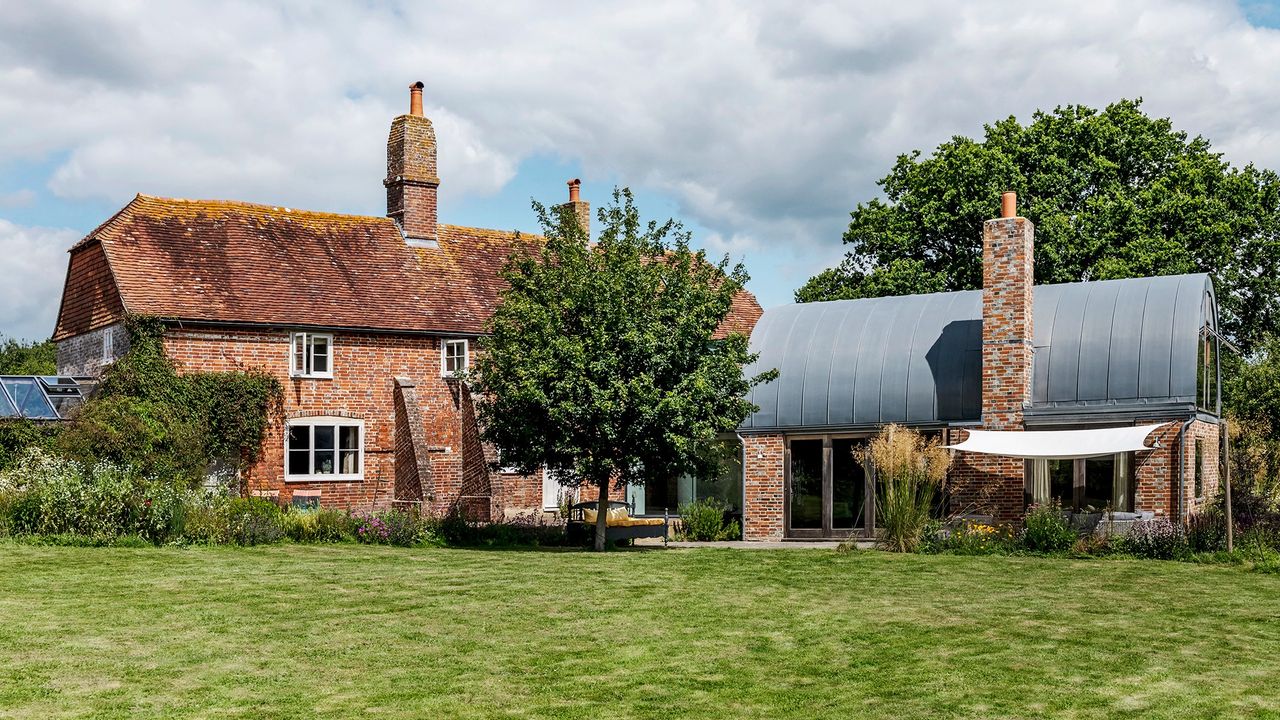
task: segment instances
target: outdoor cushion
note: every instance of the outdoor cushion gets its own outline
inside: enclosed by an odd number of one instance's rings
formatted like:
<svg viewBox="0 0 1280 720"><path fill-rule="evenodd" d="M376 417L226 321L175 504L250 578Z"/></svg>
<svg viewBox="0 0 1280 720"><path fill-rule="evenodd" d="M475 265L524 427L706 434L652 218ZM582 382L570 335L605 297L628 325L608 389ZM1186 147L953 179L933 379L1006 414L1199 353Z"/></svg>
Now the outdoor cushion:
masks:
<svg viewBox="0 0 1280 720"><path fill-rule="evenodd" d="M661 518L629 518L619 521L608 520L608 525L612 527L627 527L650 526L659 526L663 525L665 521Z"/></svg>
<svg viewBox="0 0 1280 720"><path fill-rule="evenodd" d="M662 525L665 521L660 518L630 518L627 508L623 507L609 509L606 521L607 527L628 527ZM597 509L583 509L583 523L588 524L594 524L597 519Z"/></svg>

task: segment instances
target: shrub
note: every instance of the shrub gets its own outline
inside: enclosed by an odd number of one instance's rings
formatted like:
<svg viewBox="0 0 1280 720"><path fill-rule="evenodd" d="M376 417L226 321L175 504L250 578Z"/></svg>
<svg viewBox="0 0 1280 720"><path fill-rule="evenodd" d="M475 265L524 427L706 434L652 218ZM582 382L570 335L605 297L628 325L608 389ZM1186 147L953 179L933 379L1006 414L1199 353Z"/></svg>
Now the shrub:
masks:
<svg viewBox="0 0 1280 720"><path fill-rule="evenodd" d="M226 517L222 511L222 504L226 502L227 498L214 495L205 495L193 499L183 509L183 516L179 538L186 543L199 544L215 544L225 542L228 535Z"/></svg>
<svg viewBox="0 0 1280 720"><path fill-rule="evenodd" d="M1215 552L1226 549L1226 523L1224 514L1212 510L1192 516L1187 529L1187 540L1189 548L1192 552Z"/></svg>
<svg viewBox="0 0 1280 720"><path fill-rule="evenodd" d="M17 535L33 534L38 532L40 521L40 504L39 497L29 492L12 493L9 505L9 518L8 522L10 534Z"/></svg>
<svg viewBox="0 0 1280 720"><path fill-rule="evenodd" d="M387 544L408 547L419 543L423 534L423 525L416 514L396 509L372 513L360 513L353 516L355 521L355 537L362 542L373 544Z"/></svg>
<svg viewBox="0 0 1280 720"><path fill-rule="evenodd" d="M505 522L480 523L469 520L460 507L454 507L444 514L423 519L420 541L431 544L459 547L564 546L573 544L563 524L548 522L544 514L537 512L517 516Z"/></svg>
<svg viewBox="0 0 1280 720"><path fill-rule="evenodd" d="M741 530L737 521L726 522L725 513L727 506L717 498L707 498L703 500L688 503L680 508L681 528L677 537L682 540L693 541L711 541L734 540L741 538Z"/></svg>
<svg viewBox="0 0 1280 720"><path fill-rule="evenodd" d="M246 546L276 543L284 537L283 514L279 507L274 503L262 498L234 498L225 502L219 510L225 527L224 541Z"/></svg>
<svg viewBox="0 0 1280 720"><path fill-rule="evenodd" d="M479 537L481 544L497 547L524 546L564 546L570 544L563 524L547 522L542 512L532 512L527 514L518 515L506 522L490 523L480 527Z"/></svg>
<svg viewBox="0 0 1280 720"><path fill-rule="evenodd" d="M1013 529L1006 525L994 525L966 520L962 520L948 532L938 521L930 521L926 528L919 550L923 552L939 553L944 552L962 555L985 555L1006 553L1013 549L1015 542Z"/></svg>
<svg viewBox="0 0 1280 720"><path fill-rule="evenodd" d="M872 439L861 458L875 466L877 477L877 525L881 530L878 542L882 548L900 552L913 552L918 549L930 521L935 493L944 485L951 456L938 442L926 440L919 432L891 423Z"/></svg>
<svg viewBox="0 0 1280 720"><path fill-rule="evenodd" d="M1096 534L1090 533L1077 538L1071 546L1070 554L1074 556L1101 557L1113 554L1118 551L1118 542L1115 536L1104 534Z"/></svg>
<svg viewBox="0 0 1280 720"><path fill-rule="evenodd" d="M284 513L283 520L286 535L296 543L325 543L349 541L355 538L356 522L349 512L326 508L314 510L292 510Z"/></svg>
<svg viewBox="0 0 1280 720"><path fill-rule="evenodd" d="M1069 525L1060 507L1056 503L1049 505L1032 505L1024 517L1024 526L1022 534L1022 541L1025 548L1031 551L1049 553L1062 553L1071 549L1077 538L1077 534Z"/></svg>
<svg viewBox="0 0 1280 720"><path fill-rule="evenodd" d="M1180 559L1190 554L1186 534L1181 524L1172 522L1166 518L1135 521L1129 532L1120 542L1122 549L1135 557L1151 559Z"/></svg>

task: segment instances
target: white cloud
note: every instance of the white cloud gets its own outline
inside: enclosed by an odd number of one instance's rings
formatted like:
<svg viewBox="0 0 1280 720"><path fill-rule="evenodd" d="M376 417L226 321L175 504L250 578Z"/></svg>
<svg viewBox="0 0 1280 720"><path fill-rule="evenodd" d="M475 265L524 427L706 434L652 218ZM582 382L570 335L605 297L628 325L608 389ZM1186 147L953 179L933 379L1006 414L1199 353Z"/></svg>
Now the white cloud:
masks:
<svg viewBox="0 0 1280 720"><path fill-rule="evenodd" d="M0 326L7 336L36 340L49 337L53 330L67 264L66 249L81 237L79 232L71 230L39 227L24 227L0 218L0 258L5 258L0 273L5 279L0 285Z"/></svg>
<svg viewBox="0 0 1280 720"><path fill-rule="evenodd" d="M34 191L25 188L14 191L5 193L0 193L0 208L19 208L28 206L32 204L36 197Z"/></svg>
<svg viewBox="0 0 1280 720"><path fill-rule="evenodd" d="M0 15L0 161L62 158L48 185L58 197L126 200L136 192L235 198L326 209L376 212L382 204L383 151L389 119L405 108L408 82L425 80L427 108L436 125L446 202L495 192L511 179L524 158L547 154L579 160L586 169L669 194L686 217L711 230L708 246L769 257L763 272L784 272L793 286L840 255L839 238L853 205L878 193L875 183L901 151L931 148L954 134L978 134L984 122L1063 104L1103 105L1121 97L1143 96L1149 112L1173 117L1178 127L1210 137L1232 160L1280 168L1280 73L1280 32L1249 26L1235 3L1170 0L1080 3L951 2L790 4L674 0L622 6L588 2L483 4L221 4L112 2L15 4Z"/></svg>

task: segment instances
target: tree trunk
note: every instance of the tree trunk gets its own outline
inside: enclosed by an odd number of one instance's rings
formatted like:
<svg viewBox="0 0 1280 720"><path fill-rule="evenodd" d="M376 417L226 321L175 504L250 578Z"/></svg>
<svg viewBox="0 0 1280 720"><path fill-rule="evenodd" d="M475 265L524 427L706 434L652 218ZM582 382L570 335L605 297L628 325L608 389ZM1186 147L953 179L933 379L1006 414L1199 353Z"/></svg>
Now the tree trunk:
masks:
<svg viewBox="0 0 1280 720"><path fill-rule="evenodd" d="M607 523L607 518L609 506L608 497L609 479L598 482L599 489L594 550L599 551L603 551L606 545Z"/></svg>

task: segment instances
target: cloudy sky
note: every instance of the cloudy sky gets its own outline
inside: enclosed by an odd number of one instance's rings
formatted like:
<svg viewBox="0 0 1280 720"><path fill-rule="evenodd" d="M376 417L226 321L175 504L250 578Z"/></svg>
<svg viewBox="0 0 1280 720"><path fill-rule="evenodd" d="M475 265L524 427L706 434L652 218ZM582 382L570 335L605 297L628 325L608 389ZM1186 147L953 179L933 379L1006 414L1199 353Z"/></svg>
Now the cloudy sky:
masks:
<svg viewBox="0 0 1280 720"><path fill-rule="evenodd" d="M1148 112L1172 117L1178 127L1210 138L1232 161L1280 168L1280 29L1276 3L1218 1L791 3L715 2L575 3L218 3L0 0L0 334L35 339L50 334L65 272L67 247L139 192L165 196L238 199L312 209L375 214L384 212L385 136L390 119L407 108L407 84L421 79L440 143L441 220L450 223L536 231L529 198L558 203L569 178L582 177L585 197L599 206L615 184L634 187L646 215L682 218L702 247L745 260L763 305L783 304L807 277L842 257L840 238L854 204L877 195L876 181L900 152L931 148L954 134L976 135L986 121L1069 103L1100 105L1121 97L1145 97Z"/></svg>

